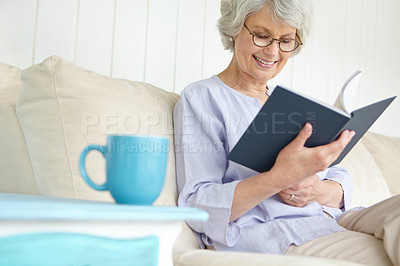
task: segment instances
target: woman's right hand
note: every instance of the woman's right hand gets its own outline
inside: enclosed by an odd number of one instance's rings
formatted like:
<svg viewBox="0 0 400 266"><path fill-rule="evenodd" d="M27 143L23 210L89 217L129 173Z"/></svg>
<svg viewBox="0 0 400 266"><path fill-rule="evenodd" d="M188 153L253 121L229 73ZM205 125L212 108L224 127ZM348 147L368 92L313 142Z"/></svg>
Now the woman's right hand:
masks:
<svg viewBox="0 0 400 266"><path fill-rule="evenodd" d="M304 146L307 139L311 136L312 130L311 124L307 123L300 132L297 137L282 150L279 154L274 165L270 170L246 179L238 183L236 187L231 209L230 222L235 220L253 208L265 199L290 187L329 167L336 159L355 134L347 130L343 131L337 140L329 144L311 148L308 148Z"/></svg>
<svg viewBox="0 0 400 266"><path fill-rule="evenodd" d="M355 133L354 131L344 130L340 135L338 139L328 144L310 148L305 147L305 143L312 133L312 127L310 123L306 123L296 138L283 149L280 152L273 167L270 171L274 172L277 177L281 180L283 186L287 188L313 175L318 172L322 171L329 167L338 157L346 146L351 140Z"/></svg>

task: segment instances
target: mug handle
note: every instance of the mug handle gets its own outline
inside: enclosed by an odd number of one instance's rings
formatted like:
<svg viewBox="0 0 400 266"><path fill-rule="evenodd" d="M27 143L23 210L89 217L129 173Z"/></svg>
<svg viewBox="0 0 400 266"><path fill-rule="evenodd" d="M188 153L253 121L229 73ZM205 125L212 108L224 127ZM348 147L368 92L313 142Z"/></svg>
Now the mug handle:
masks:
<svg viewBox="0 0 400 266"><path fill-rule="evenodd" d="M79 167L80 173L82 177L86 182L86 183L94 189L100 191L104 191L108 190L107 183L107 181L104 182L104 184L99 185L93 182L88 175L85 167L86 155L92 150L96 150L102 153L102 154L105 159L105 154L106 146L102 146L94 144L90 145L89 145L82 151L79 162Z"/></svg>

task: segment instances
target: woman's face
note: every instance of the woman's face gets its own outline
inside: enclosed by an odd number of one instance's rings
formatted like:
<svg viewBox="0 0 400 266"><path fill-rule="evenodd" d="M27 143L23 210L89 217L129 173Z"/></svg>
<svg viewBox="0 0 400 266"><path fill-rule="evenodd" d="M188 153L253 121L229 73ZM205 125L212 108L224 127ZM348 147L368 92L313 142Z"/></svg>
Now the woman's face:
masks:
<svg viewBox="0 0 400 266"><path fill-rule="evenodd" d="M275 41L270 45L266 47L259 47L254 44L252 40L252 36L244 26L241 32L234 38L235 42L235 54L240 73L250 82L254 84L261 83L266 84L267 81L279 74L285 65L291 54L291 52L282 52L279 47L279 43ZM296 30L295 28L285 24L278 24L273 21L268 7L264 7L259 13L248 17L245 23L248 28L253 32L258 34L262 33L270 35L274 38L278 39L287 38L296 39Z"/></svg>

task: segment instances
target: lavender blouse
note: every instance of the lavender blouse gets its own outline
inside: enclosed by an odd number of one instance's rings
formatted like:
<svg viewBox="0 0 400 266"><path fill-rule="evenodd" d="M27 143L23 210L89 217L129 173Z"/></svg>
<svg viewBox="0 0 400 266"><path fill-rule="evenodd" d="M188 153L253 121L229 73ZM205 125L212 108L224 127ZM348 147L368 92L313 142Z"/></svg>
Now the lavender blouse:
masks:
<svg viewBox="0 0 400 266"><path fill-rule="evenodd" d="M257 252L283 254L291 244L300 245L310 240L335 232L345 230L335 222L343 212L350 207L351 197L353 190L352 178L346 170L337 165L317 174L322 179L328 179L338 182L342 186L344 193L344 207L340 209L329 208L314 202L302 208L287 205L276 195L266 199L235 221L229 223L230 211L236 186L240 181L259 173L228 160L227 156L258 112L262 108L258 99L252 98L240 93L224 84L216 75L210 78L196 82L188 86L182 91L180 99L174 108L174 124L177 179L179 195L178 202L179 206L194 207L207 211L211 217L205 222L188 221L189 226L196 232L201 245L213 245L216 250ZM334 219L328 218L323 212L329 213Z"/></svg>

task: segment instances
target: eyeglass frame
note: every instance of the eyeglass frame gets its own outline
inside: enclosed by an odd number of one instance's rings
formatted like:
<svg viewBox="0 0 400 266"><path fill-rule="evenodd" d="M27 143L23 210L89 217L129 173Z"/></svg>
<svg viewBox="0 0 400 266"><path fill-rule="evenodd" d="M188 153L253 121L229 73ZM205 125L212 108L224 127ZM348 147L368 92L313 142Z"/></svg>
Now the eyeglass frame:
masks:
<svg viewBox="0 0 400 266"><path fill-rule="evenodd" d="M294 40L298 45L292 50L290 51L286 51L282 50L281 46L281 42L286 40L274 38L269 34L264 33L272 39L270 43L264 46L257 45L255 41L254 42L254 37L261 34L255 33L249 29L247 25L244 22L244 26L248 31L251 36L252 34L252 40L255 46L256 45L258 47L267 47L273 43L275 41L277 41L279 45L278 45L280 50L283 52L292 52L296 50L300 45L303 45L303 43L300 38L296 30L296 38L299 40L294 39L290 39L290 40Z"/></svg>

